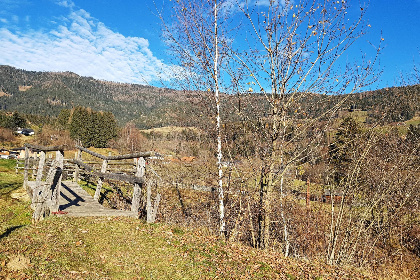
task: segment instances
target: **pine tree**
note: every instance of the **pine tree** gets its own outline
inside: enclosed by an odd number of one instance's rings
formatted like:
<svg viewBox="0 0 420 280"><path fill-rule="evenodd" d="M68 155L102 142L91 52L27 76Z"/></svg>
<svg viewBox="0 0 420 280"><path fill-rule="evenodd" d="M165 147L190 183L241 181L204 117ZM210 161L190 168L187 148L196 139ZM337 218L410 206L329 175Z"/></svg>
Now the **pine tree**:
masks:
<svg viewBox="0 0 420 280"><path fill-rule="evenodd" d="M361 129L356 121L350 117L346 117L343 121L339 127L337 132L334 138L334 142L330 145L329 150L330 161L334 167L334 180L338 185L344 179L346 174L353 159L353 154L356 148L357 144L356 140L358 136L361 132Z"/></svg>

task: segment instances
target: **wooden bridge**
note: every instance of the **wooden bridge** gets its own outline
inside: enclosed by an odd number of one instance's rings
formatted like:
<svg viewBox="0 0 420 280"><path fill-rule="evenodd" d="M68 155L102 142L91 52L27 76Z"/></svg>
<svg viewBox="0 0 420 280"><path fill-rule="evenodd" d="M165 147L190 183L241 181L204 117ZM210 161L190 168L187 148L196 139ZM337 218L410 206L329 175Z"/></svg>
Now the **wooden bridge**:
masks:
<svg viewBox="0 0 420 280"><path fill-rule="evenodd" d="M127 155L105 156L94 152L80 146L75 146L78 150L75 159L64 160L64 147L60 146L56 147L48 147L26 144L25 149L24 178L24 186L32 202L31 206L34 211L33 216L35 222L43 219L51 214L73 216L123 216L138 217L142 196L142 189L145 184L146 163L146 158L153 156L153 152L136 153ZM127 182L133 185L133 193L131 205L131 211L118 210L106 208L98 202L100 196L102 185L104 180L113 180ZM134 159L135 167L133 171L134 175L108 172L108 164L112 161ZM80 173L84 173L98 178L95 194L93 197L80 187L78 181ZM153 208L151 198L151 187L148 183L147 192L146 210L148 222L154 222L160 198L158 193ZM72 181L62 181L64 166L65 161L74 168ZM89 154L91 158L102 160L100 171L96 169L92 163L89 164L82 160L82 153ZM55 152L55 159L50 162L48 172L46 167L47 159L46 154L49 152ZM35 162L29 157L30 151L35 151L39 153L39 159ZM36 171L36 178L33 182L29 180L29 170ZM37 163L37 166L31 166L34 162Z"/></svg>

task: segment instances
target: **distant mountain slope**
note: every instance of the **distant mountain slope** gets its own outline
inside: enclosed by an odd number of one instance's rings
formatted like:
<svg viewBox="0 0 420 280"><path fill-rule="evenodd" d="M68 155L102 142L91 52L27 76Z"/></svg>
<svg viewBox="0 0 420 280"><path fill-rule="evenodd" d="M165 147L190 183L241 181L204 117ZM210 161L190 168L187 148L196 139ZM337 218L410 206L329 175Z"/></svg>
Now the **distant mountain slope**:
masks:
<svg viewBox="0 0 420 280"><path fill-rule="evenodd" d="M80 105L99 111L111 111L121 125L134 119L138 127L144 129L169 125L188 126L194 126L201 121L208 118L210 106L203 106L203 100L198 98L197 94L165 88L160 88L141 85L109 82L97 80L90 77L83 77L71 72L38 72L22 70L7 66L0 66L0 110L21 112L27 114L35 114L51 116L57 116L62 109ZM404 121L412 118L420 109L420 85L398 87L354 94L349 97L343 107L368 111L369 120L373 122L379 120L390 122ZM333 96L313 94L306 97L297 107L304 112L304 118L317 116L345 96ZM232 105L241 106L237 96L222 95L225 103L222 114L230 120L236 120L237 116ZM265 107L259 114L265 115L268 108L264 98L258 94L254 94L245 98L241 104L252 103L260 108ZM243 109L247 110L245 105Z"/></svg>
<svg viewBox="0 0 420 280"><path fill-rule="evenodd" d="M191 95L170 89L140 85L109 82L97 80L90 77L82 77L71 72L38 72L21 70L8 66L0 66L0 109L8 111L17 111L28 114L35 114L57 116L62 109L80 105L100 111L111 111L121 124L131 120L137 120L141 123L142 116L149 120L141 126L147 127L155 125L167 125L179 122L177 118L184 114L185 108L189 106Z"/></svg>

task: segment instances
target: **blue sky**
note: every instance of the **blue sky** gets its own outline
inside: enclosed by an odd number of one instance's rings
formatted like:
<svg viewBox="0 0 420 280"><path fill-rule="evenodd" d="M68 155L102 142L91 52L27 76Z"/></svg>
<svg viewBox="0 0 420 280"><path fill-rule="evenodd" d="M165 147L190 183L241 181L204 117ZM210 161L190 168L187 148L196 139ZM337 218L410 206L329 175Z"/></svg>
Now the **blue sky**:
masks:
<svg viewBox="0 0 420 280"><path fill-rule="evenodd" d="M170 80L173 68L165 50L165 46L162 40L159 20L154 13L155 8L152 0L126 0L122 1L96 0L0 0L0 65L9 65L28 70L39 71L71 71L81 75L111 81L158 85L160 80ZM347 55L351 57L360 55L361 51L372 53L373 48L370 44L377 45L382 35L384 48L380 57L383 74L375 87L379 88L396 85L401 74L412 73L414 64L420 64L420 0L393 1L389 0L371 0L367 13L367 17L371 27L368 32ZM170 0L155 0L156 5L160 7Z"/></svg>

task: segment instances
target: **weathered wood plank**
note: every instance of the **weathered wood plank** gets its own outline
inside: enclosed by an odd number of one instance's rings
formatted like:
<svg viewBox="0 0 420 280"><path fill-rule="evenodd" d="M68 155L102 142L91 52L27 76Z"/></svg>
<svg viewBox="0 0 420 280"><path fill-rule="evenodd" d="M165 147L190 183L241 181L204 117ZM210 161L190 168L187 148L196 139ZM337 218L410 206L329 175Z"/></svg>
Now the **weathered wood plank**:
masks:
<svg viewBox="0 0 420 280"><path fill-rule="evenodd" d="M26 147L34 150L47 152L52 151L63 151L65 150L65 146L55 146L47 147L39 145L29 144L30 143L25 143L25 149Z"/></svg>
<svg viewBox="0 0 420 280"><path fill-rule="evenodd" d="M63 168L64 166L64 152L59 150L56 153L57 169L58 167L61 171L58 181L55 188L52 188L51 193L50 211L53 212L57 212L59 209L59 201L61 185ZM53 168L53 165L50 167Z"/></svg>
<svg viewBox="0 0 420 280"><path fill-rule="evenodd" d="M59 162L55 161L52 165L50 169L45 182L41 186L35 187L33 196L32 205L31 205L34 210L33 217L33 221L35 222L39 221L50 215L51 210L52 196L56 190L57 186L60 181L62 170L59 166Z"/></svg>
<svg viewBox="0 0 420 280"><path fill-rule="evenodd" d="M24 170L24 188L26 189L29 196L32 200L33 195L32 194L32 189L30 188L28 183L29 179L29 148L25 147L25 153Z"/></svg>
<svg viewBox="0 0 420 280"><path fill-rule="evenodd" d="M148 181L146 184L146 189L147 195L146 193L147 198L146 207L146 212L147 218L146 216L147 223L154 223L156 219L156 216L161 197L160 193L157 193L155 200L154 205L152 205L152 200L151 196L152 192L152 185L153 185L152 181Z"/></svg>
<svg viewBox="0 0 420 280"><path fill-rule="evenodd" d="M100 177L103 177L104 179L115 180L124 181L129 183L136 184L134 183L143 184L145 179L134 176L131 176L123 174L109 173L102 173L95 170L90 166L86 164L85 165L82 161L74 160L73 160L68 161L78 165L82 167L93 175Z"/></svg>
<svg viewBox="0 0 420 280"><path fill-rule="evenodd" d="M97 201L99 201L100 194L103 182L103 177L99 177L97 185L94 196L94 199ZM103 160L102 166L101 169L101 173L106 173L108 161L107 160Z"/></svg>
<svg viewBox="0 0 420 280"><path fill-rule="evenodd" d="M139 209L140 205L141 197L141 185L139 184L134 184L134 187L132 201L131 211L137 213ZM142 157L137 160L136 161L136 177L138 177L144 179L145 171L145 161L143 157Z"/></svg>
<svg viewBox="0 0 420 280"><path fill-rule="evenodd" d="M76 169L74 175L74 179L73 177L74 182L78 182L79 176L79 169L80 169L79 165L76 165ZM82 152L79 148L75 156L75 158L76 160L81 161L82 156Z"/></svg>
<svg viewBox="0 0 420 280"><path fill-rule="evenodd" d="M44 168L46 157L46 153L43 151L42 150L39 159L38 168L36 178L36 188L39 187L42 181L42 179Z"/></svg>

